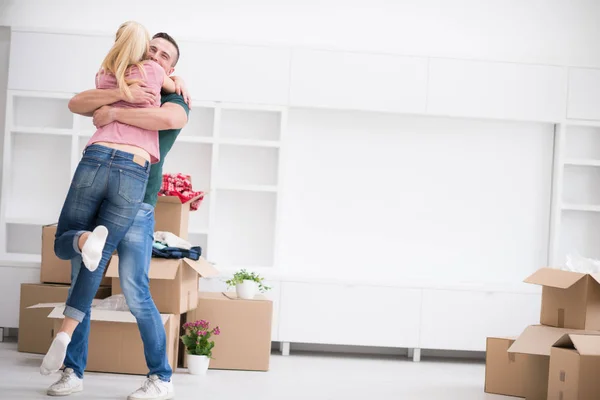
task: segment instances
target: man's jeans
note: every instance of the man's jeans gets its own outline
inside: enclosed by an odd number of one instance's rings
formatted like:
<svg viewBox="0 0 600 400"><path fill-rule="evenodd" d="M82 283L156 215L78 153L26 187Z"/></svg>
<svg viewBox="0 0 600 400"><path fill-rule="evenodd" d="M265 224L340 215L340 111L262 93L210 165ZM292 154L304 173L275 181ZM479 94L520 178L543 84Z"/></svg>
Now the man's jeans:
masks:
<svg viewBox="0 0 600 400"><path fill-rule="evenodd" d="M76 170L59 218L54 246L55 253L60 259L71 260L80 256L78 241L83 231L90 231L100 224L108 228L108 235L102 254L102 259L97 269L93 272L85 268L80 270L76 282L72 284L72 292L67 300L64 315L78 321L82 322L89 310L103 276L104 271L111 256L130 228L142 204L149 176L150 164L147 160L142 166L136 162L133 154L95 144L86 148Z"/></svg>
<svg viewBox="0 0 600 400"><path fill-rule="evenodd" d="M144 347L145 356L150 375L157 375L163 381L171 380L172 370L167 360L166 345L166 336L161 317L151 297L149 289L149 279L148 275L152 250L154 227L154 207L143 203L134 220L133 224L118 247L120 283L128 305L137 321ZM67 354L64 363L65 367L73 369L78 377L82 378L87 361L88 340L90 328L90 311L76 329L67 350ZM82 267L81 258L72 260L72 281L75 282ZM106 349L107 352L118 351L113 349Z"/></svg>

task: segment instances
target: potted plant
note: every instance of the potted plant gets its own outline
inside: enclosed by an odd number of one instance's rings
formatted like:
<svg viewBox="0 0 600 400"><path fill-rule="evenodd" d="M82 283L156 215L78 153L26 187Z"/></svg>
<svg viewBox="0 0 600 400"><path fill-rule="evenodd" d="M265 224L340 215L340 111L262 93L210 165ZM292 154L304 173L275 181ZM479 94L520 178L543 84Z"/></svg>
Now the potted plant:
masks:
<svg viewBox="0 0 600 400"><path fill-rule="evenodd" d="M217 336L221 333L219 327L209 330L209 321L202 320L198 321L190 322L184 324L185 334L180 337L186 349L188 357L187 361L189 373L193 375L204 375L208 369L214 346L214 341L210 340L213 335Z"/></svg>
<svg viewBox="0 0 600 400"><path fill-rule="evenodd" d="M243 269L234 274L232 279L227 280L226 283L228 287L235 287L236 289L237 296L242 299L254 299L257 289L261 292L264 292L271 289L270 287L266 286L262 283L264 278L253 272L249 272Z"/></svg>

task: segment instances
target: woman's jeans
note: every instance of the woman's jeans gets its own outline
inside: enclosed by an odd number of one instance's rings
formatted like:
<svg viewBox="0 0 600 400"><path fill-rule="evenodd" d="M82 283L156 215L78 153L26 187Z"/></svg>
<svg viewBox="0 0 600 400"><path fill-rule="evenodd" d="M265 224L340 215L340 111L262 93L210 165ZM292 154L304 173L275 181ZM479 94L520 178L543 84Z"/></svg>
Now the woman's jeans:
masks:
<svg viewBox="0 0 600 400"><path fill-rule="evenodd" d="M154 207L143 203L136 216L133 224L117 248L119 259L119 271L120 283L128 305L137 322L143 343L146 362L149 370L149 375L157 375L162 381L169 381L172 375L172 371L167 358L165 329L160 315L152 299L149 288L149 272L152 250L154 227ZM88 312L73 334L64 363L65 367L73 369L76 375L82 379L87 362L88 350L88 340L90 329L90 313ZM81 266L81 257L71 260L72 266L72 282L77 282L79 270L86 268Z"/></svg>
<svg viewBox="0 0 600 400"><path fill-rule="evenodd" d="M103 277L106 266L113 253L130 228L140 208L144 197L150 169L150 163L146 161L141 165L134 161L134 155L129 153L99 145L92 145L87 147L75 173L59 218L54 247L55 253L60 259L71 260L81 255L78 245L79 237L86 231L92 231L97 225L104 225L109 231L99 267L93 272L84 267L80 268L76 281L72 285L71 292L67 300L64 315L74 319L81 323L89 312L93 300Z"/></svg>

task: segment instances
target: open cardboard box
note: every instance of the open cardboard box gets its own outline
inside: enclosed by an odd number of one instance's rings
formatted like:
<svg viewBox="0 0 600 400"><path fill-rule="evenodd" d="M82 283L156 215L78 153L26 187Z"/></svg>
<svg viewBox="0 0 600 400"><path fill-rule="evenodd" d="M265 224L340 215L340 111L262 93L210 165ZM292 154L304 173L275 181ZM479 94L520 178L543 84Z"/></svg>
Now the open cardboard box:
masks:
<svg viewBox="0 0 600 400"><path fill-rule="evenodd" d="M548 395L548 387L551 350L555 343L565 335L570 333L591 335L600 334L600 332L558 328L539 325L533 325L526 328L524 332L518 337L508 350L508 353L520 354L526 356L525 367L525 381L524 390L526 400L546 400Z"/></svg>
<svg viewBox="0 0 600 400"><path fill-rule="evenodd" d="M527 278L525 282L542 286L542 301L540 323L544 325L562 328L594 330L600 330L600 274L589 274L573 272L550 268L542 268Z"/></svg>
<svg viewBox="0 0 600 400"><path fill-rule="evenodd" d="M159 196L155 209L155 231L159 231L170 232L183 239L188 239L188 231L190 207L191 203L199 199L205 195L203 194L195 197L184 203L183 204L178 196Z"/></svg>
<svg viewBox="0 0 600 400"><path fill-rule="evenodd" d="M53 321L48 318L48 310L40 309L32 309L28 307L41 303L64 303L67 299L70 286L66 285L50 284L21 284L20 301L19 327L18 344L18 351L23 352L41 354L45 354L48 350L54 337L54 330ZM111 292L110 287L100 287L96 295L96 299L102 299L110 296Z"/></svg>
<svg viewBox="0 0 600 400"><path fill-rule="evenodd" d="M551 350L549 374L548 399L577 400L600 399L600 380L597 375L600 370L600 336L594 335L565 334L554 344Z"/></svg>
<svg viewBox="0 0 600 400"><path fill-rule="evenodd" d="M159 312L173 314L182 314L195 309L198 303L198 295L199 277L210 277L219 275L217 269L210 263L201 257L198 261L187 259L172 259L152 258L149 271L150 285L150 292ZM119 256L113 256L105 276L112 278L112 294L114 295L122 293L119 277Z"/></svg>
<svg viewBox="0 0 600 400"><path fill-rule="evenodd" d="M508 353L508 350L515 340L514 338L500 338L488 337L486 345L485 393L525 398L525 384L526 376L525 372L527 356L520 354Z"/></svg>
<svg viewBox="0 0 600 400"><path fill-rule="evenodd" d="M148 373L148 368L146 364L143 345L135 317L128 311L99 310L94 307L99 301L94 300L90 316L91 322L88 349L88 358L86 371L99 372L134 374L144 375ZM177 358L179 342L179 317L171 314L160 314L166 331L167 351L168 361L174 371L177 365ZM48 318L53 320L55 332L59 329L63 319L64 303L41 303L28 308L33 309L47 309L49 313Z"/></svg>

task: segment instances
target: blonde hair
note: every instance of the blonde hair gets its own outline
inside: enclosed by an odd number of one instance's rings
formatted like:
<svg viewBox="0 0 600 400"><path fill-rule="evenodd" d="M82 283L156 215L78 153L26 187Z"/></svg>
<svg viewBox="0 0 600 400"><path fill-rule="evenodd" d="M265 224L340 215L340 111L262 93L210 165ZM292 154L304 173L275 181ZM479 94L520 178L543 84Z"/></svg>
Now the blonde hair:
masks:
<svg viewBox="0 0 600 400"><path fill-rule="evenodd" d="M115 42L107 55L103 61L101 67L101 73L110 73L115 76L119 90L129 98L132 98L129 85L135 82L126 79L127 72L131 66L137 66L144 77L143 61L147 58L150 39L150 35L144 26L134 21L127 21L120 26L116 34Z"/></svg>

